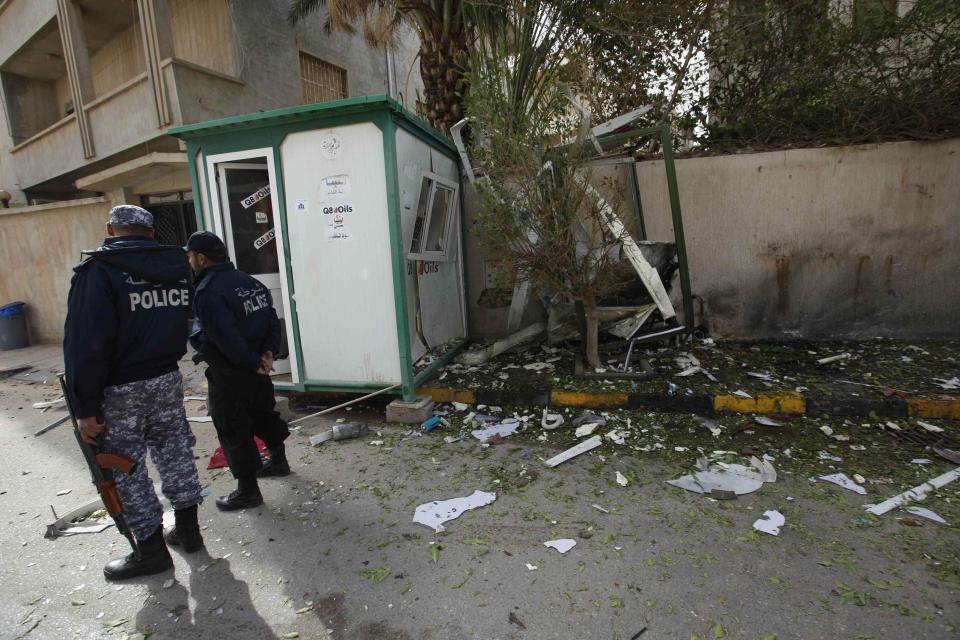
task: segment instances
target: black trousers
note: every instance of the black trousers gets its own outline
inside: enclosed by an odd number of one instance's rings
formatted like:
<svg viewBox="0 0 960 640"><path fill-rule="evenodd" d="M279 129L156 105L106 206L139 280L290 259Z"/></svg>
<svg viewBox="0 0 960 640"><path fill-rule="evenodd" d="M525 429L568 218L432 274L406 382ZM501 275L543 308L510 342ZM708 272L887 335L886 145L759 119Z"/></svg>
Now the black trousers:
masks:
<svg viewBox="0 0 960 640"><path fill-rule="evenodd" d="M235 478L254 476L261 467L262 462L253 436L258 436L270 449L274 449L289 436L288 426L275 409L275 400L273 384L269 376L236 368L230 364L210 363L206 371L208 383L208 408L230 469Z"/></svg>

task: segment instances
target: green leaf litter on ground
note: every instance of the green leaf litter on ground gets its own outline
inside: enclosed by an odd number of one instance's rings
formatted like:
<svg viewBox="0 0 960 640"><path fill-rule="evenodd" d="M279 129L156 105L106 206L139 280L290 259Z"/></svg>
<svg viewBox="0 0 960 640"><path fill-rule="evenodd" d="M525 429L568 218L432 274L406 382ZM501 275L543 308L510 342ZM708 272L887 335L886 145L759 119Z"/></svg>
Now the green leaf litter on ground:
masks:
<svg viewBox="0 0 960 640"><path fill-rule="evenodd" d="M375 583L379 583L386 579L391 573L390 567L380 567L378 568L358 570L358 575L370 579Z"/></svg>
<svg viewBox="0 0 960 640"><path fill-rule="evenodd" d="M715 623L711 625L710 630L714 638L718 639L726 637L726 632L723 626L719 623Z"/></svg>

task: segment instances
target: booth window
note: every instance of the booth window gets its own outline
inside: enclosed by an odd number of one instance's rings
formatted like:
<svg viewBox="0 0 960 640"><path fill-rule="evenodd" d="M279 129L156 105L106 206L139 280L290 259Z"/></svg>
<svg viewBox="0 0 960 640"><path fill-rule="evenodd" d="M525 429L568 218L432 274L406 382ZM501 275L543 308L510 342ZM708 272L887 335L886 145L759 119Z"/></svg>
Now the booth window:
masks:
<svg viewBox="0 0 960 640"><path fill-rule="evenodd" d="M451 232L454 225L456 207L457 185L435 174L425 172L422 177L416 217L408 258L414 260L446 261L450 259L448 252Z"/></svg>

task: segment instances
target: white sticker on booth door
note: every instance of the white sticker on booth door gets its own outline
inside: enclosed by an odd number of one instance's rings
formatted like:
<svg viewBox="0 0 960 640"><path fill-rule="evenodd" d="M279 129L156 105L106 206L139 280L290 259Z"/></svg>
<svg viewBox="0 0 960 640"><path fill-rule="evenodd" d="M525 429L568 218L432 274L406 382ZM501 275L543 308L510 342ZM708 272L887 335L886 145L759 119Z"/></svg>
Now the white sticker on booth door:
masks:
<svg viewBox="0 0 960 640"><path fill-rule="evenodd" d="M260 211L255 211L256 222L259 224L269 224L269 219L267 213Z"/></svg>
<svg viewBox="0 0 960 640"><path fill-rule="evenodd" d="M345 199L351 195L351 183L350 176L346 174L339 174L321 178L319 194L320 201L324 202L341 199Z"/></svg>
<svg viewBox="0 0 960 640"><path fill-rule="evenodd" d="M275 230L276 229L272 228L255 240L253 244L254 248L258 250L260 249L275 238Z"/></svg>
<svg viewBox="0 0 960 640"><path fill-rule="evenodd" d="M297 200L295 204L295 212L299 213L308 214L309 212L309 204L308 200Z"/></svg>
<svg viewBox="0 0 960 640"><path fill-rule="evenodd" d="M324 237L326 241L341 242L348 242L353 240L353 235L349 228L344 224L342 216L337 216L333 222L326 224L324 232Z"/></svg>
<svg viewBox="0 0 960 640"><path fill-rule="evenodd" d="M320 141L320 149L323 156L328 159L334 159L338 157L342 151L343 147L343 142L341 137L335 133L331 132L324 135Z"/></svg>

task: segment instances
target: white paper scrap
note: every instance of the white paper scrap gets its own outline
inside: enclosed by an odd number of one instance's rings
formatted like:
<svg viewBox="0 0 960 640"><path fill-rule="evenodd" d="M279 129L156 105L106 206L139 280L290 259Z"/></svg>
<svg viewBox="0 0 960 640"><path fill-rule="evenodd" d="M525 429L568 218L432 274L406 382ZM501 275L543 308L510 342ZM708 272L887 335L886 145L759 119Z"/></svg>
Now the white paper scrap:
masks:
<svg viewBox="0 0 960 640"><path fill-rule="evenodd" d="M619 445L625 444L625 433L621 431L617 430L613 430L605 435L605 439L606 438L610 440Z"/></svg>
<svg viewBox="0 0 960 640"><path fill-rule="evenodd" d="M545 546L556 550L562 554L566 553L576 545L576 541L572 539L559 539L555 540L543 542Z"/></svg>
<svg viewBox="0 0 960 640"><path fill-rule="evenodd" d="M629 483L628 479L620 472L616 470L616 482L621 486L626 487Z"/></svg>
<svg viewBox="0 0 960 640"><path fill-rule="evenodd" d="M764 511L763 518L756 520L753 524L753 529L776 536L780 533L780 527L785 524L785 517L778 511L774 510Z"/></svg>
<svg viewBox="0 0 960 640"><path fill-rule="evenodd" d="M925 422L917 420L917 424L924 429L930 432L937 433L945 431L941 427Z"/></svg>
<svg viewBox="0 0 960 640"><path fill-rule="evenodd" d="M819 479L835 484L862 495L866 495L866 489L856 483L855 481L843 473L830 474L832 475L821 476Z"/></svg>
<svg viewBox="0 0 960 640"><path fill-rule="evenodd" d="M911 460L911 464L926 465L931 464L932 461L928 459L924 458L916 458Z"/></svg>
<svg viewBox="0 0 960 640"><path fill-rule="evenodd" d="M526 563L526 568L530 571L534 571L538 569L539 568L535 565L528 563Z"/></svg>
<svg viewBox="0 0 960 640"><path fill-rule="evenodd" d="M505 422L481 429L471 431L472 436L481 441L485 441L497 434L503 438L507 437L515 433L519 427L519 422L514 421L512 422Z"/></svg>
<svg viewBox="0 0 960 640"><path fill-rule="evenodd" d="M458 518L464 512L491 504L497 497L495 493L476 490L469 496L425 503L416 507L413 521L424 525L438 532L444 531L443 523Z"/></svg>
<svg viewBox="0 0 960 640"><path fill-rule="evenodd" d="M576 428L575 435L578 438L587 436L592 435L595 430L599 427L599 423L589 423Z"/></svg>
<svg viewBox="0 0 960 640"><path fill-rule="evenodd" d="M905 510L910 513L930 520L942 524L947 524L946 520L944 519L936 513L928 509L921 507L909 507Z"/></svg>
<svg viewBox="0 0 960 640"><path fill-rule="evenodd" d="M756 423L764 426L777 427L781 427L785 424L765 416L757 416L753 419Z"/></svg>

